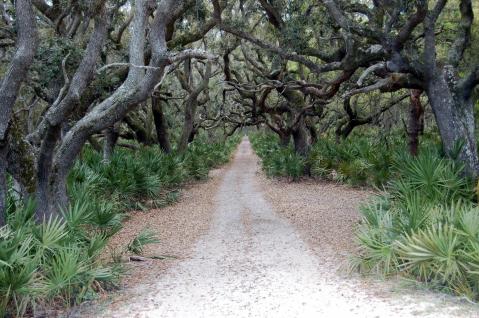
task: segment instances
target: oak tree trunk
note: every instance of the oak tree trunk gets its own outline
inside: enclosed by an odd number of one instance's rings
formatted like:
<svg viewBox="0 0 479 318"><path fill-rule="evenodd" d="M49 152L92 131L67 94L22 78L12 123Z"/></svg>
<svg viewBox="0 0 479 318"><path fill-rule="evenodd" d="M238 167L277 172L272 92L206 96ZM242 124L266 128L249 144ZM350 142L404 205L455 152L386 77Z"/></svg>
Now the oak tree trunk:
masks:
<svg viewBox="0 0 479 318"><path fill-rule="evenodd" d="M185 105L184 122L181 136L178 145L178 150L180 153L186 151L186 150L188 146L188 141L192 131L193 131L195 114L196 114L197 103L196 99L195 99Z"/></svg>
<svg viewBox="0 0 479 318"><path fill-rule="evenodd" d="M52 168L54 152L60 133L60 129L57 125L56 127L50 127L41 145L37 161L37 174L36 197L36 220L40 222L57 213L54 208L55 204L52 195L51 187L54 180L51 179L52 173Z"/></svg>
<svg viewBox="0 0 479 318"><path fill-rule="evenodd" d="M291 134L286 132L287 133L280 133L278 134L280 139L280 146L284 147L288 147L290 143L291 138Z"/></svg>
<svg viewBox="0 0 479 318"><path fill-rule="evenodd" d="M17 34L16 50L10 64L1 79L0 84L0 223L5 221L7 184L6 185L7 163L7 137L13 108L21 85L27 74L29 68L33 60L37 45L37 33L35 21L35 14L30 0L17 0L15 3L15 9L16 19L15 23Z"/></svg>
<svg viewBox="0 0 479 318"><path fill-rule="evenodd" d="M457 160L464 164L464 174L474 178L478 176L479 168L479 160L476 142L475 131L474 105L470 96L466 96L461 92L456 92L453 85L446 80L452 77L446 70L429 81L427 88L427 94L433 110L439 130L446 155L453 157L457 154ZM459 144L461 147L458 154L455 153L458 149Z"/></svg>
<svg viewBox="0 0 479 318"><path fill-rule="evenodd" d="M7 161L6 159L7 153L7 147L0 147L0 227L6 224L7 200L7 194L8 190L7 185L6 171L7 169L6 165Z"/></svg>
<svg viewBox="0 0 479 318"><path fill-rule="evenodd" d="M409 122L407 131L408 137L409 152L413 156L417 156L418 152L419 140L419 136L422 130L423 124L423 118L424 110L420 99L422 92L421 90L411 90L410 101Z"/></svg>
<svg viewBox="0 0 479 318"><path fill-rule="evenodd" d="M171 145L169 139L168 129L165 115L164 115L162 106L160 98L155 96L151 96L152 110L156 132L159 145L162 151L166 153L171 153Z"/></svg>
<svg viewBox="0 0 479 318"><path fill-rule="evenodd" d="M109 163L113 154L119 135L116 125L112 126L114 127L107 128L104 132L103 156L103 160L105 163Z"/></svg>
<svg viewBox="0 0 479 318"><path fill-rule="evenodd" d="M304 122L304 119L301 119L296 129L294 129L292 134L293 136L294 146L295 152L303 157L307 157L309 153L310 147L309 141L308 138L308 132Z"/></svg>

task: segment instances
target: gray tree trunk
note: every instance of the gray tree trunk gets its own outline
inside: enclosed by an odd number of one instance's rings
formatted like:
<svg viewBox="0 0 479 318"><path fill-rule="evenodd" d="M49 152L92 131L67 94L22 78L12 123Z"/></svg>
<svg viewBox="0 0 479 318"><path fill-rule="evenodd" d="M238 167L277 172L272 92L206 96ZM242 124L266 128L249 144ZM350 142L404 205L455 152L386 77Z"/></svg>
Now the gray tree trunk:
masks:
<svg viewBox="0 0 479 318"><path fill-rule="evenodd" d="M103 154L103 162L105 163L109 163L114 152L114 149L118 140L119 136L118 132L117 127L114 126L105 130L104 129L104 133Z"/></svg>
<svg viewBox="0 0 479 318"><path fill-rule="evenodd" d="M310 144L308 138L308 132L306 126L304 122L304 119L301 119L297 126L297 128L293 130L293 134L292 132L293 137L295 152L303 157L307 157L309 153L310 148Z"/></svg>
<svg viewBox="0 0 479 318"><path fill-rule="evenodd" d="M41 145L41 146L37 161L37 174L36 197L36 219L39 223L57 213L53 207L55 199L52 198L51 185L54 180L51 180L52 168L54 152L57 141L59 137L60 131L59 127L51 127L48 131Z"/></svg>
<svg viewBox="0 0 479 318"><path fill-rule="evenodd" d="M7 161L6 159L7 153L7 147L0 147L0 227L5 225L6 221L7 199L7 191L8 193L7 182L6 173L7 169L6 165Z"/></svg>
<svg viewBox="0 0 479 318"><path fill-rule="evenodd" d="M462 144L457 159L464 164L465 170L465 174L473 178L478 176L479 170L479 161L475 133L474 105L470 96L465 96L460 92L454 92L454 84L452 80L452 76L446 69L429 81L426 91L434 113L441 137L445 153L449 156L452 156L458 145Z"/></svg>
<svg viewBox="0 0 479 318"><path fill-rule="evenodd" d="M29 68L33 60L37 45L37 34L35 20L35 15L30 0L16 0L15 5L17 36L16 51L9 66L7 71L2 79L0 87L0 185L0 223L5 221L7 186L6 182L7 164L7 136L13 108L21 85L27 74Z"/></svg>

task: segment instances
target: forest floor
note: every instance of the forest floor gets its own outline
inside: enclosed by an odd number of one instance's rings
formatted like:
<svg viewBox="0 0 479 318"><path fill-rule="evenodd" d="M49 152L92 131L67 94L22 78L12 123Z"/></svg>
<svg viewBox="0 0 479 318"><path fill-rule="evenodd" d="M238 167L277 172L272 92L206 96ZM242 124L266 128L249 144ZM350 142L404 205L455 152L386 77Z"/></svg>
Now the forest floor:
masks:
<svg viewBox="0 0 479 318"><path fill-rule="evenodd" d="M353 228L359 219L358 206L372 193L330 183L307 182L293 183L265 178L248 140L244 139L230 164L213 172L209 181L189 188L178 204L147 213L139 212L132 217L118 237L118 243L137 232L146 225L158 232L162 242L149 247L145 254L152 256L174 256L165 260L154 260L133 264L121 291L109 299L85 305L72 312L71 316L80 317L334 317L479 317L479 307L457 298L416 288L397 280L380 281L347 274L348 257L354 250Z"/></svg>

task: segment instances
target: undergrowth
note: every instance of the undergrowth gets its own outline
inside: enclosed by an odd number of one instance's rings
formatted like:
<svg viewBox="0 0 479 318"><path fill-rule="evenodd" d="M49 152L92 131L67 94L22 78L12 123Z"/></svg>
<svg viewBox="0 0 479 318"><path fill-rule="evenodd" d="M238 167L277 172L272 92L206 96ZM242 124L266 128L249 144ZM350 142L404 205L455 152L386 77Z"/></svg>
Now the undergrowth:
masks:
<svg viewBox="0 0 479 318"><path fill-rule="evenodd" d="M102 155L86 146L68 179L71 205L62 212L62 218L52 218L39 223L34 220L35 203L16 201L12 188L8 201L7 225L0 229L0 317L33 316L45 308L70 306L89 299L94 299L98 294L115 286L122 271L119 263L107 263L101 256L111 237L121 229L123 220L128 210L150 206L160 206L174 202L178 195L178 187L190 180L197 180L206 178L210 169L228 161L231 153L239 141L237 136L224 143L209 143L203 140L192 143L184 154L164 154L156 147L145 147L135 151L117 148L109 164L102 162ZM141 254L144 245L157 242L153 234L145 230L124 247L124 251Z"/></svg>
<svg viewBox="0 0 479 318"><path fill-rule="evenodd" d="M263 167L268 175L297 177L294 165L308 164L312 176L344 182L353 185L367 185L376 187L380 194L374 197L360 208L362 218L356 233L359 250L351 264L353 268L363 273L373 273L386 276L396 274L421 282L432 288L463 296L475 301L479 301L479 209L477 205L472 181L463 177L462 166L453 160L445 158L435 140L423 140L419 156L411 157L401 136L391 137L387 144L366 136L354 136L338 144L335 140L324 138L313 146L307 159L292 156L292 147L280 147L276 137L268 134L255 134L251 138L255 150L262 159Z"/></svg>
<svg viewBox="0 0 479 318"><path fill-rule="evenodd" d="M253 147L262 160L263 168L268 176L275 176L290 177L296 181L307 173L309 176L343 182L355 186L379 186L385 183L390 177L390 168L394 159L394 154L406 151L406 145L400 139L391 141L389 146L382 141L377 141L372 138L356 136L338 143L330 138L322 138L312 146L307 158L297 155L291 145L286 147L280 146L278 138L272 134L257 133L250 136Z"/></svg>
<svg viewBox="0 0 479 318"><path fill-rule="evenodd" d="M268 176L285 177L289 177L295 180L297 180L304 175L306 161L300 156L290 147L286 147L280 146L278 138L270 134L252 134L250 138L252 146L255 151L262 160L262 166L265 172Z"/></svg>
<svg viewBox="0 0 479 318"><path fill-rule="evenodd" d="M451 160L439 157L437 152L423 152L416 158L406 157L395 161L392 167L394 178L388 182L383 193L375 197L368 203L361 207L362 221L358 229L357 234L360 250L352 265L362 272L373 272L383 275L398 274L426 283L431 287L466 297L472 300L479 300L479 209L473 199L473 188L468 180L461 176L462 167Z"/></svg>

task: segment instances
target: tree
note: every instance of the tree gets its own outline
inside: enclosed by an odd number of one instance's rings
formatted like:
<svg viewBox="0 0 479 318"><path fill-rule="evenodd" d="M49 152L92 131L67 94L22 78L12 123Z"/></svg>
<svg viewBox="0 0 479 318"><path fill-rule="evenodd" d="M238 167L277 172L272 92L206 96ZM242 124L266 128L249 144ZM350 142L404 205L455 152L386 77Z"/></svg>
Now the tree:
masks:
<svg viewBox="0 0 479 318"><path fill-rule="evenodd" d="M7 161L9 146L13 141L9 138L9 130L11 127L11 122L12 112L20 87L26 76L29 68L33 60L37 42L37 35L35 21L35 17L30 0L17 0L15 5L17 37L16 42L16 50L7 71L1 80L0 93L0 226L4 224L5 218L7 187L6 174L9 167Z"/></svg>
<svg viewBox="0 0 479 318"><path fill-rule="evenodd" d="M75 44L68 46L61 60L61 70L52 74L52 80L42 86L32 79L29 84L32 93L47 103L41 115L31 129L15 135L16 140L7 152L6 157L16 156L9 165L6 159L1 160L2 166L10 170L17 167L30 167L11 174L37 201L37 220L54 215L68 204L66 179L84 144L94 135L102 132L125 119L127 114L148 98L166 74L166 70L187 59L214 59L213 55L197 49L187 49L177 52L170 51L169 46L173 40L179 46L187 44L202 36L211 28L194 29L189 33L175 33L174 25L192 5L195 1L162 1L158 5L153 1L141 0L135 2L128 17L116 32L113 23L124 13L122 8L126 1L115 4L99 1L80 6L75 2L63 10L55 0L51 5L42 1L34 1L35 6L49 20L54 22L56 37L70 39L76 44L87 43L77 60L69 61L76 51ZM18 1L16 13L23 13L23 20L17 16L18 24L28 26L19 29L18 52L22 60L12 59L13 69L20 70L15 78L19 80L13 90L18 91L19 84L24 76L35 51L35 43L31 34L35 34L34 22L36 18L29 2ZM115 54L120 51L102 51L113 41L117 47L122 45L122 36L125 28L124 24L131 25L129 33L129 53L127 62L114 62ZM12 120L11 111L16 99L12 94L11 102L4 105L6 118L1 117L4 125ZM5 192L2 190L1 207L4 212ZM109 90L108 94L98 90L98 86ZM104 67L97 68L100 59ZM5 77L4 84L11 82ZM46 70L37 67L37 72Z"/></svg>

